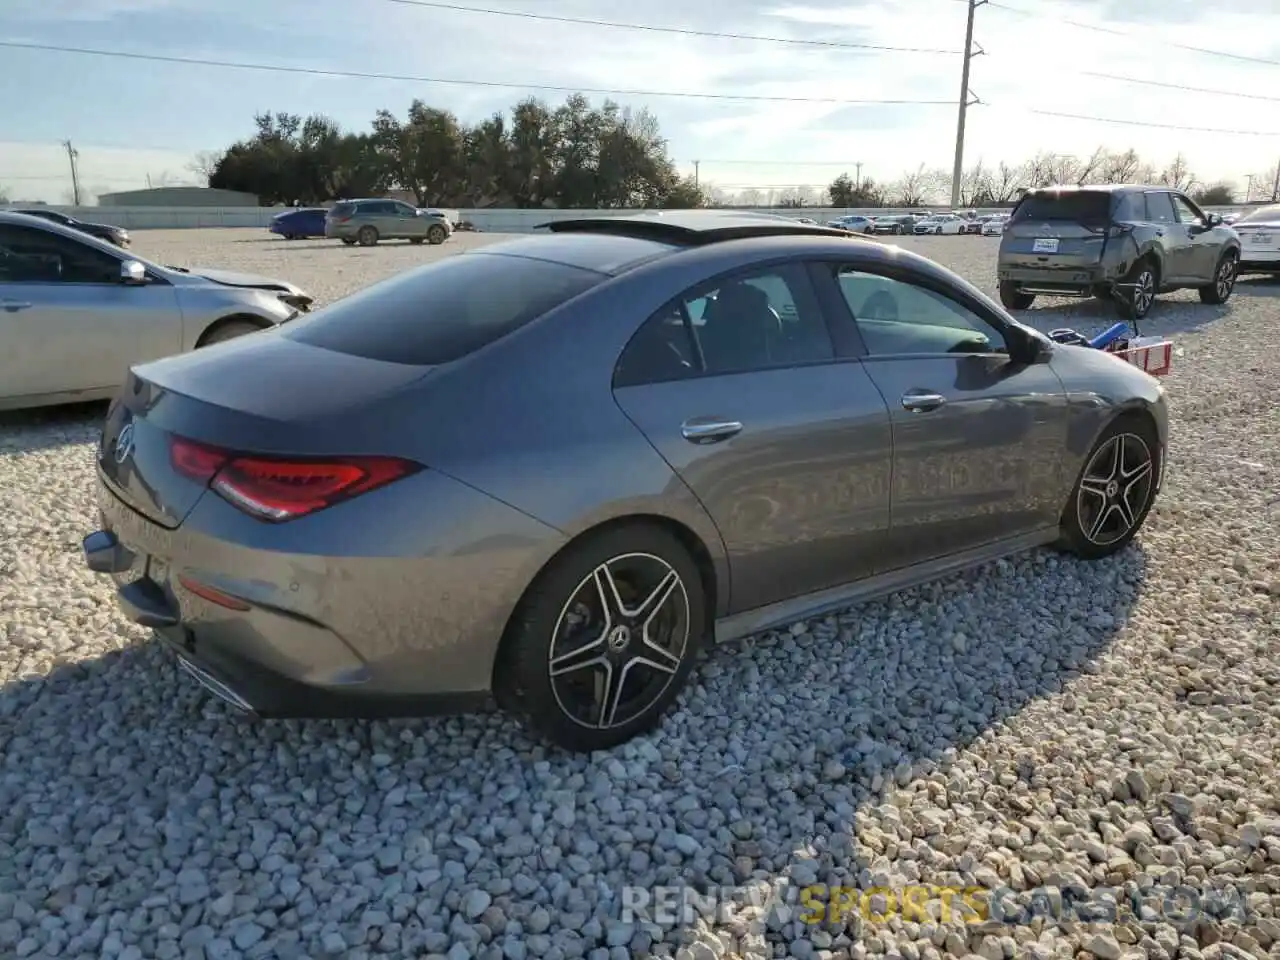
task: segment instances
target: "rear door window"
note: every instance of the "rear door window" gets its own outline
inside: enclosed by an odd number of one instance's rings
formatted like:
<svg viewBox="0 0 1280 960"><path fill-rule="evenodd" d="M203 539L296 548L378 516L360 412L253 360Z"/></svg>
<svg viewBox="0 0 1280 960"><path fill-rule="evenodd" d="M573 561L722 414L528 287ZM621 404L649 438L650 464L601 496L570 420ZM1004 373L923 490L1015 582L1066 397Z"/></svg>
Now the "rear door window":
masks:
<svg viewBox="0 0 1280 960"><path fill-rule="evenodd" d="M1112 205L1112 194L1107 191L1071 190L1072 191L1033 193L1025 197L1014 212L1013 219L1020 222L1029 220L1050 221L1065 221L1077 223L1104 223L1110 220Z"/></svg>
<svg viewBox="0 0 1280 960"><path fill-rule="evenodd" d="M330 214L336 217L350 217L355 209L355 204L343 202L337 204L331 209Z"/></svg>
<svg viewBox="0 0 1280 960"><path fill-rule="evenodd" d="M1161 191L1146 192L1147 217L1149 221L1157 223L1174 223L1176 219L1174 208L1169 193Z"/></svg>
<svg viewBox="0 0 1280 960"><path fill-rule="evenodd" d="M448 257L412 271L391 277L284 327L282 334L300 343L375 360L416 365L433 365L451 362L495 341L608 278L603 274L553 262L486 253L469 253Z"/></svg>

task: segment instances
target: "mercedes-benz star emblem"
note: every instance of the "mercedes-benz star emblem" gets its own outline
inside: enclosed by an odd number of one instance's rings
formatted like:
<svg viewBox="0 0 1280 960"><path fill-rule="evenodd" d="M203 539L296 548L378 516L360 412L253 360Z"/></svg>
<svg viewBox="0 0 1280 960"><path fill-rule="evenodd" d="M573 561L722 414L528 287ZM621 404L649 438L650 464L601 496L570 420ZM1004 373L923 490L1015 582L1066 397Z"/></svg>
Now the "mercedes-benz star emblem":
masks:
<svg viewBox="0 0 1280 960"><path fill-rule="evenodd" d="M117 438L114 457L116 464L122 464L128 458L133 449L133 435L134 431L133 424L130 423L123 428Z"/></svg>

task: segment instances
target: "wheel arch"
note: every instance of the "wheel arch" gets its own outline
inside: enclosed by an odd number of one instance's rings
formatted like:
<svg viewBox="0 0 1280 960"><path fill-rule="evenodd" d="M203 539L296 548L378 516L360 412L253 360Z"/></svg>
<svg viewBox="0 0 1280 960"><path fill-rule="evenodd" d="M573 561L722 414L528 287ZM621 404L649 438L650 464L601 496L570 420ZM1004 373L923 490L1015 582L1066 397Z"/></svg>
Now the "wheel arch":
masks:
<svg viewBox="0 0 1280 960"><path fill-rule="evenodd" d="M251 324L263 330L276 326L271 321L261 316L250 313L234 313L217 318L206 326L197 339L196 348L206 345L210 336L218 330L235 323L242 323Z"/></svg>
<svg viewBox="0 0 1280 960"><path fill-rule="evenodd" d="M698 571L705 597L706 622L704 627L709 637L713 634L718 600L727 585L720 582L712 552L702 538L690 527L677 519L659 514L642 512L616 516L590 526L576 533L547 558L527 585L508 616L495 651L494 661L491 668L491 689L498 693L502 687L499 674L510 659L508 652L513 641L513 626L521 614L527 596L537 587L546 571L564 555L586 540L602 535L609 531L634 525L644 525L659 528L672 535L688 552Z"/></svg>

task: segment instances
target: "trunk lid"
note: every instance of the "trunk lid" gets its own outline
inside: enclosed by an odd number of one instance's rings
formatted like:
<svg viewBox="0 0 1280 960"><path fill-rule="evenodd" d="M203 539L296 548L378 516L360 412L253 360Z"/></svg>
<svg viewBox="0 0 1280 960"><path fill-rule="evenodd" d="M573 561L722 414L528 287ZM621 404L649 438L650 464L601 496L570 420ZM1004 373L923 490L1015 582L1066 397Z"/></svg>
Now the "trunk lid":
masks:
<svg viewBox="0 0 1280 960"><path fill-rule="evenodd" d="M1108 191L1072 190L1048 190L1029 193L1015 209L1003 234L1000 252L1001 264L1005 266L1049 270L1072 270L1094 266L1101 262L1108 239L1107 233L1113 222L1113 195Z"/></svg>
<svg viewBox="0 0 1280 960"><path fill-rule="evenodd" d="M372 360L301 344L267 331L135 367L109 411L98 450L99 475L114 494L147 519L169 529L178 528L208 488L181 475L170 464L170 444L175 435L223 448L261 453L360 454L362 437L373 433L360 425L358 414L369 410L369 402L425 377L433 368Z"/></svg>

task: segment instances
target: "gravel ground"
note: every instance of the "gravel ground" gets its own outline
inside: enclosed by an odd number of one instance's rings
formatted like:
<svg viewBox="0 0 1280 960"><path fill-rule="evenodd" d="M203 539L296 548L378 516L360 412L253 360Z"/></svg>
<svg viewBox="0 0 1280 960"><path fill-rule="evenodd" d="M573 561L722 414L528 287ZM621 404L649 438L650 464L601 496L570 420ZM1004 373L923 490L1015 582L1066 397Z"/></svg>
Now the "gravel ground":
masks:
<svg viewBox="0 0 1280 960"><path fill-rule="evenodd" d="M1280 284L1245 281L1226 308L1205 307L1187 293L1161 299L1147 327L1176 334L1169 483L1140 540L1120 557L1093 566L1039 552L715 652L662 731L604 756L570 758L544 751L499 715L397 723L247 723L207 697L115 610L107 581L83 569L77 544L93 524L91 448L101 407L2 417L0 432L0 955L143 958L322 957L646 957L741 957L1065 958L1280 957L1280 540L1280 419L1272 393L1280 378ZM365 251L319 242L263 241L261 231L137 232L138 250L162 261L249 269L294 279L327 301L404 267L495 237L461 235L441 250L396 244ZM814 925L800 921L795 889L815 882L847 887L945 885L1009 889L1000 902L1041 908L978 924L958 915ZM622 888L678 884L700 891L743 883L734 909L623 913L643 898ZM996 240L949 236L904 240L991 289ZM1032 313L1040 325L1099 329L1112 321L1095 306L1048 304ZM1052 913L1072 890L1093 890L1094 906L1119 903L1118 914Z"/></svg>

